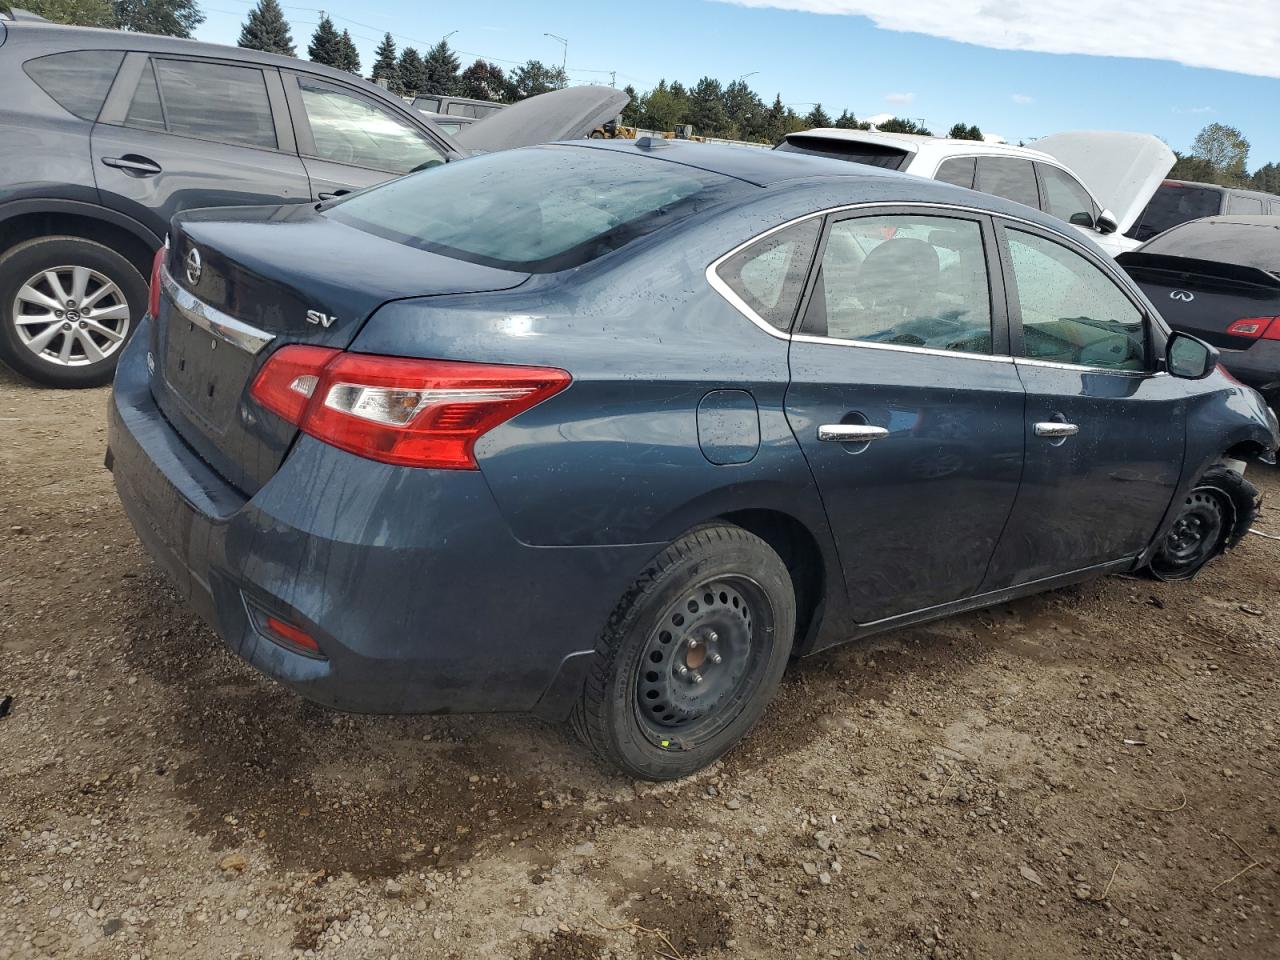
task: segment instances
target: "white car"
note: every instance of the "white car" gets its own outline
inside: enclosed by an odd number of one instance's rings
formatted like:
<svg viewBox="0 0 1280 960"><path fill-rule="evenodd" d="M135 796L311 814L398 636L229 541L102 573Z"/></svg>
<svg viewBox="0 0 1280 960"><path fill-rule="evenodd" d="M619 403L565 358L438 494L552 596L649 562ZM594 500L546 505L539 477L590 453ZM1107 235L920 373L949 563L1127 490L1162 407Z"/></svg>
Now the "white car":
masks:
<svg viewBox="0 0 1280 960"><path fill-rule="evenodd" d="M1026 204L1069 222L1114 256L1138 246L1139 242L1123 235L1134 223L1177 159L1166 143L1148 134L1101 131L1084 131L1056 134L1034 141L1035 149L1007 144L859 130L820 128L788 135L774 149L849 160L948 182Z"/></svg>

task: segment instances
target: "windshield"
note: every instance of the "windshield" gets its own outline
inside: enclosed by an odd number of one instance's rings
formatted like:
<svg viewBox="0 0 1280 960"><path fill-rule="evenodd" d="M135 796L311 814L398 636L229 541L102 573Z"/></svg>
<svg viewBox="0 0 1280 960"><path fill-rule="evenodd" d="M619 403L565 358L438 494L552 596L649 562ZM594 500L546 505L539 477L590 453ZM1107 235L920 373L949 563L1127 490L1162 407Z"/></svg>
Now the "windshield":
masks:
<svg viewBox="0 0 1280 960"><path fill-rule="evenodd" d="M1147 240L1179 224L1221 213L1222 190L1210 187L1184 186L1180 184L1166 182L1157 189L1137 223L1126 233L1129 237L1139 240Z"/></svg>
<svg viewBox="0 0 1280 960"><path fill-rule="evenodd" d="M740 180L657 159L605 150L567 146L542 146L482 155L434 168L367 190L327 210L325 216L409 246L484 265L531 272L553 272L577 266L619 248L637 238L671 226L723 200L754 188Z"/></svg>
<svg viewBox="0 0 1280 960"><path fill-rule="evenodd" d="M826 157L896 170L901 170L909 155L908 151L885 145L817 136L792 135L777 145L775 149L784 152L793 152Z"/></svg>

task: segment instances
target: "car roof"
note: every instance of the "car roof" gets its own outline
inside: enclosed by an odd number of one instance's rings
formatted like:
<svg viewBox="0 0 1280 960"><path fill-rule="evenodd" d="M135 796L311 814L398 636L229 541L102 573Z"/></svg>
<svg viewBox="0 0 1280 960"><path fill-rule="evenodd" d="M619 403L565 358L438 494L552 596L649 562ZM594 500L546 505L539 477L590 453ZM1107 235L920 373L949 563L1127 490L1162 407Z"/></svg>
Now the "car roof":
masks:
<svg viewBox="0 0 1280 960"><path fill-rule="evenodd" d="M333 78L345 83L353 83L376 91L384 97L389 97L385 90L357 75L306 60L244 48L202 42L190 39L98 28L71 26L40 21L19 20L8 24L10 42L17 40L26 48L36 47L31 53L36 56L57 52L92 49L137 51L151 53L172 53L275 66Z"/></svg>
<svg viewBox="0 0 1280 960"><path fill-rule="evenodd" d="M1059 167L1061 163L1047 154L1027 147L984 141L944 138L912 134L893 133L876 130L858 130L839 128L815 128L807 131L798 131L786 136L810 136L825 139L874 144L899 148L909 153L921 155L926 153L940 156L986 154L996 156L1014 156L1047 162Z"/></svg>
<svg viewBox="0 0 1280 960"><path fill-rule="evenodd" d="M1234 187L1211 183L1171 179L1163 180L1162 186L1168 186L1178 188L1193 188L1213 190L1219 192L1245 195L1258 198L1277 199L1280 195L1243 187Z"/></svg>

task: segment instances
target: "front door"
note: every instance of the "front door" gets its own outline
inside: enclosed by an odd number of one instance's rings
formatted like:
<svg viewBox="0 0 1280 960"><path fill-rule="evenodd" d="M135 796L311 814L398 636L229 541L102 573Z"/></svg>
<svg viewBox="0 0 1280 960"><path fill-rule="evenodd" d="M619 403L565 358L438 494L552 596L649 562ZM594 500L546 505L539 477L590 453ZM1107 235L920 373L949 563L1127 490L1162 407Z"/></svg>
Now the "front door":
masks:
<svg viewBox="0 0 1280 960"><path fill-rule="evenodd" d="M1147 546L1169 506L1182 469L1185 431L1185 387L1157 368L1158 338L1139 302L1124 290L1103 258L1088 256L1033 227L1000 226L1016 368L1026 389L1026 460L1018 499L982 589L993 590L1136 556Z"/></svg>
<svg viewBox="0 0 1280 960"><path fill-rule="evenodd" d="M988 219L946 211L890 210L832 218L825 231L819 266L790 350L791 379L785 411L819 487L839 550L855 621L864 624L963 598L978 590L1016 495L1023 458L1023 389L1009 355L1002 286L989 283L988 263L996 262L994 236Z"/></svg>
<svg viewBox="0 0 1280 960"><path fill-rule="evenodd" d="M392 110L356 90L306 74L286 72L286 91L293 109L298 147L311 181L313 198L320 201L380 183L398 176L445 162L449 155L448 149Z"/></svg>
<svg viewBox="0 0 1280 960"><path fill-rule="evenodd" d="M182 210L214 206L275 204L310 200L308 177L296 152L278 71L273 68L183 57L153 56L128 53L90 138L96 180L103 203L147 225L159 238L166 235L171 217Z"/></svg>

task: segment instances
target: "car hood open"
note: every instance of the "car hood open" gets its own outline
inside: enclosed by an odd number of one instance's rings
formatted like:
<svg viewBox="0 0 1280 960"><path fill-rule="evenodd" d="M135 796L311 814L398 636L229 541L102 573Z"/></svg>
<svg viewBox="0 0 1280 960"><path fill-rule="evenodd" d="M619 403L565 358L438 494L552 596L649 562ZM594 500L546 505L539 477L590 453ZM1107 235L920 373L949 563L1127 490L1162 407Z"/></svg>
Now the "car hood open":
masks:
<svg viewBox="0 0 1280 960"><path fill-rule="evenodd" d="M614 88L588 85L565 88L531 97L488 116L461 130L452 138L454 143L470 153L490 152L557 141L586 138L601 125L617 118L630 99L627 94Z"/></svg>
<svg viewBox="0 0 1280 960"><path fill-rule="evenodd" d="M1072 131L1046 136L1027 145L1054 157L1074 172L1092 192L1095 198L1115 215L1118 225L1117 233L1124 234L1135 222L1177 159L1167 144L1150 134L1110 131Z"/></svg>

